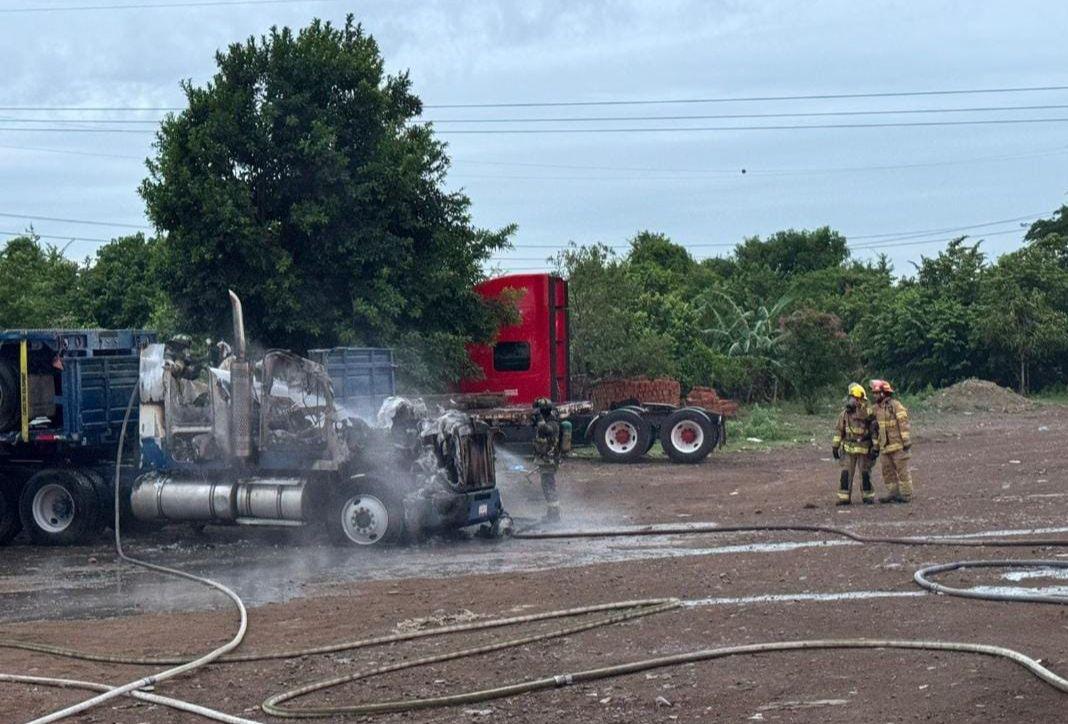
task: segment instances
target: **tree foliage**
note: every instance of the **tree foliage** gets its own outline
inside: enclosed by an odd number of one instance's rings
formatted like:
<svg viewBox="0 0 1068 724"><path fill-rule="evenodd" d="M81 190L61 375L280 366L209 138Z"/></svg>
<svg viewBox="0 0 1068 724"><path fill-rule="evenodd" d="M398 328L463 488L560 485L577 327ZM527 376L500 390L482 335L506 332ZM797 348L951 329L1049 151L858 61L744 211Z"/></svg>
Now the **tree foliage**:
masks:
<svg viewBox="0 0 1068 724"><path fill-rule="evenodd" d="M818 402L833 385L844 383L848 374L856 368L856 360L851 341L842 328L840 319L833 314L806 308L797 310L779 320L782 332L782 361L789 387L804 404L807 413L812 414L816 412Z"/></svg>
<svg viewBox="0 0 1068 724"><path fill-rule="evenodd" d="M65 257L57 247L40 244L39 238L31 232L26 235L10 239L0 254L0 328L28 328L77 327L89 322L83 292L79 282L79 265Z"/></svg>
<svg viewBox="0 0 1068 724"><path fill-rule="evenodd" d="M495 321L471 287L482 278L481 261L508 243L511 227L491 232L473 227L466 195L443 188L449 160L429 125L416 122L422 107L407 74L387 75L376 41L349 17L341 28L318 20L296 33L284 27L217 53L218 72L205 86L183 85L189 108L164 120L157 139L157 152L141 189L152 221L167 234L161 245L163 283L183 327L223 333L228 319L226 292L231 287L242 297L251 336L296 349L342 344L418 343L420 334L452 349L438 359L454 359L466 340L491 338Z"/></svg>

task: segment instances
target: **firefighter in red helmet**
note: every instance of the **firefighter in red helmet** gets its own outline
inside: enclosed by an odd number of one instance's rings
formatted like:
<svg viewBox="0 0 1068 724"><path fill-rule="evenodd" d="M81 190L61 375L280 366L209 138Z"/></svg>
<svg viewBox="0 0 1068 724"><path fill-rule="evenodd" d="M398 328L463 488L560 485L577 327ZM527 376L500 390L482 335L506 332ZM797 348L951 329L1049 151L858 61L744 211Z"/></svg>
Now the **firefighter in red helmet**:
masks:
<svg viewBox="0 0 1068 724"><path fill-rule="evenodd" d="M908 411L902 403L893 397L894 390L891 384L884 380L872 380L870 387L875 399L875 415L877 427L877 433L873 440L873 451L882 458L881 466L883 481L887 488L886 496L880 497L880 502L891 503L909 503L913 496L913 484L909 464L911 453L910 423Z"/></svg>

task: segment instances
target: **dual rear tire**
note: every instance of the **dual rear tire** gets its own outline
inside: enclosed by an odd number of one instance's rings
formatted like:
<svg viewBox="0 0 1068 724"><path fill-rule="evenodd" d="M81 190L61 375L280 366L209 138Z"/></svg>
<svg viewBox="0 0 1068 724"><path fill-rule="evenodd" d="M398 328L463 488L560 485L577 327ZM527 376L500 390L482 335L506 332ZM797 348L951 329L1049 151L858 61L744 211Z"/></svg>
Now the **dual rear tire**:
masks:
<svg viewBox="0 0 1068 724"><path fill-rule="evenodd" d="M608 412L594 424L593 441L602 459L616 463L630 463L638 461L649 451L656 440L651 422L633 409L621 408ZM683 408L674 411L665 418L659 429L659 440L666 454L673 463L693 464L702 461L715 447L719 440L719 427L705 411L695 408Z"/></svg>

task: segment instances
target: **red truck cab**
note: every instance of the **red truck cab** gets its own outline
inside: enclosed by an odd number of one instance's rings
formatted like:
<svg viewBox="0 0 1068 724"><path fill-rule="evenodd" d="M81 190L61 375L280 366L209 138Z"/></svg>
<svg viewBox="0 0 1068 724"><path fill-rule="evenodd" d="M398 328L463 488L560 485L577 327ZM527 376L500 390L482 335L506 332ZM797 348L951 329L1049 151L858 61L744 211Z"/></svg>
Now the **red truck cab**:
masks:
<svg viewBox="0 0 1068 724"><path fill-rule="evenodd" d="M462 379L459 390L464 393L496 393L504 395L509 405L529 405L538 397L547 397L556 402L565 402L570 398L570 376L568 306L567 281L557 276L548 273L511 275L488 280L474 287L481 296L488 299L498 298L507 290L514 290L518 295L516 302L519 319L517 324L501 328L494 344L470 345L469 357L482 370L482 379Z"/></svg>

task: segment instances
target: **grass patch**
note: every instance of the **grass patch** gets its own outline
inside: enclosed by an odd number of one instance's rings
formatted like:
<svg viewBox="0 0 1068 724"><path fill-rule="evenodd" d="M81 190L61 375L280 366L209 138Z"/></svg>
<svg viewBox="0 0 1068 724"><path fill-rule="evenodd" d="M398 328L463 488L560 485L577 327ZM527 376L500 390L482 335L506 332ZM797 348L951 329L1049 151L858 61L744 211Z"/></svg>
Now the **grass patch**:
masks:
<svg viewBox="0 0 1068 724"><path fill-rule="evenodd" d="M811 442L826 437L829 445L837 412L830 403L820 404L817 414L805 414L800 404L788 403L772 406L755 405L740 412L737 419L727 420L728 442L725 451L741 451L766 450Z"/></svg>

